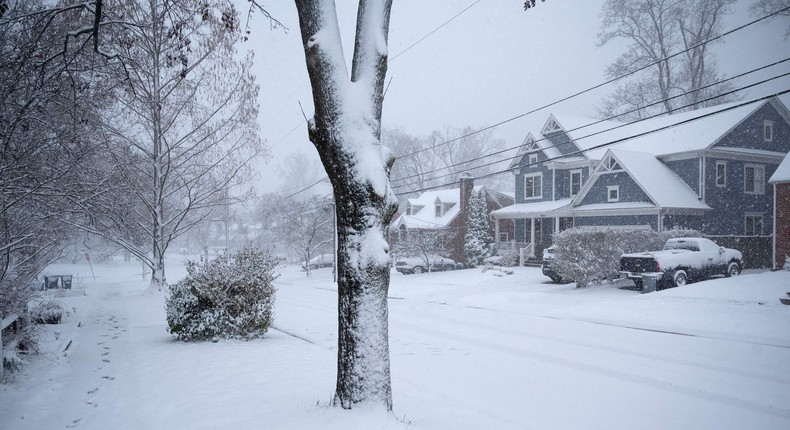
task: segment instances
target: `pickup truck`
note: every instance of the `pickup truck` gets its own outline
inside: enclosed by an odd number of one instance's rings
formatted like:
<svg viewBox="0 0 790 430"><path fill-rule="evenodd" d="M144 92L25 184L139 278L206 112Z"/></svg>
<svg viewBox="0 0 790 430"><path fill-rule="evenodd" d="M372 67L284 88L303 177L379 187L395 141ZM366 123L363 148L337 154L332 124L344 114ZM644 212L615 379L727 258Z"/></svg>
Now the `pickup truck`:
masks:
<svg viewBox="0 0 790 430"><path fill-rule="evenodd" d="M667 241L663 250L659 251L627 254L622 255L620 261L620 276L633 280L637 288L642 288L644 276L656 276L656 288L661 289L676 286L681 286L691 281L703 279L715 275L722 274L727 277L740 275L742 267L742 253L737 250L721 247L709 239L701 238L675 238Z"/></svg>

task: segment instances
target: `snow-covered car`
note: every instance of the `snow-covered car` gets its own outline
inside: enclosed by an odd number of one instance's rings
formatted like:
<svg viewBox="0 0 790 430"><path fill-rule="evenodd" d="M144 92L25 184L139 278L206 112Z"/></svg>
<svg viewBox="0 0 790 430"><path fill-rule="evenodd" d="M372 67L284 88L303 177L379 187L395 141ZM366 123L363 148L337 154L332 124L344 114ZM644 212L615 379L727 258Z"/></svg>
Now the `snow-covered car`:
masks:
<svg viewBox="0 0 790 430"><path fill-rule="evenodd" d="M562 283L562 277L555 269L552 265L552 263L555 258L555 248L552 246L543 250L542 257L542 263L541 268L544 275L549 277L555 283Z"/></svg>
<svg viewBox="0 0 790 430"><path fill-rule="evenodd" d="M306 270L308 267L312 270L324 267L332 267L334 263L334 254L321 254L317 256L310 259L308 264L306 261L301 264L302 268Z"/></svg>
<svg viewBox="0 0 790 430"><path fill-rule="evenodd" d="M704 238L675 238L667 241L663 250L659 251L625 254L621 256L620 265L620 272L623 277L633 280L637 288L642 288L643 276L655 276L657 289L684 285L688 282L704 279L716 275L723 275L727 277L739 275L743 265L741 252L737 250L721 247L711 240Z"/></svg>
<svg viewBox="0 0 790 430"><path fill-rule="evenodd" d="M395 269L402 274L419 274L425 272L431 272L451 270L455 270L458 266L454 260L436 255L427 255L429 256L415 257L409 257L399 258L395 263Z"/></svg>

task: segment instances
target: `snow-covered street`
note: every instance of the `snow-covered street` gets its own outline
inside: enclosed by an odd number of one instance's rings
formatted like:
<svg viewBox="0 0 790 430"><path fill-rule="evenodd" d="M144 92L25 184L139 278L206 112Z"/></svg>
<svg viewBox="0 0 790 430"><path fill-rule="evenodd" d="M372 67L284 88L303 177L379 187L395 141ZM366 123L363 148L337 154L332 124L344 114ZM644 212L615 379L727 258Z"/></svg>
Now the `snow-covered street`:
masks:
<svg viewBox="0 0 790 430"><path fill-rule="evenodd" d="M0 386L0 429L78 428L89 429L252 428L295 429L402 428L429 429L636 428L787 429L790 425L790 310L778 302L790 288L790 272L748 273L733 279L718 279L644 295L607 283L577 290L573 284L554 285L535 268L516 268L513 275L475 269L407 276L393 272L390 293L390 339L395 416L378 411L344 411L328 406L334 387L336 359L336 295L330 269L318 269L309 279L295 266L282 267L278 285L275 326L264 339L250 342L178 343L166 331L162 293L146 294L139 267L118 263L96 267L97 279L81 279L87 295L61 298L77 311L57 327L58 339L41 346L46 352L11 383ZM59 270L88 273L86 266L61 266ZM172 263L170 282L182 275L183 269ZM67 337L74 340L63 355L56 352Z"/></svg>

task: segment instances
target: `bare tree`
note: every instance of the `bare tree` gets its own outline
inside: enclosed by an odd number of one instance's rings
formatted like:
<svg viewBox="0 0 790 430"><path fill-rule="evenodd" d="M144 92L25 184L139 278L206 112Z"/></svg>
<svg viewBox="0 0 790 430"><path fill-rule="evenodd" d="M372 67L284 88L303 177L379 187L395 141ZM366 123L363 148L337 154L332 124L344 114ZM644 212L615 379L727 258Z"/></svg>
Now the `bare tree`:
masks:
<svg viewBox="0 0 790 430"><path fill-rule="evenodd" d="M418 257L428 271L432 271L436 263L440 261L442 257L447 256L449 252L450 243L458 232L447 230L412 229L404 232L404 236L400 238L394 248L394 253L401 257Z"/></svg>
<svg viewBox="0 0 790 430"><path fill-rule="evenodd" d="M330 199L318 198L292 199L282 198L275 201L271 208L275 209L274 216L277 220L277 237L296 253L305 264L307 276L310 276L311 268L309 263L312 258L321 253L328 253L333 252L332 246L334 238L334 229L333 204Z"/></svg>
<svg viewBox="0 0 790 430"><path fill-rule="evenodd" d="M152 268L151 286L160 289L166 281L164 255L172 241L186 232L193 225L209 217L213 210L233 203L228 190L241 184L250 174L250 162L264 151L256 123L258 86L250 72L251 54L239 59L234 44L241 40L238 14L232 4L218 0L148 0L144 2L123 0L104 10L104 20L122 23L104 32L104 50L110 52L115 60L115 73L107 78L123 83L115 91L117 103L105 111L104 119L97 125L108 134L107 148L114 158L113 171L128 188L126 205L113 204L117 196L107 195L103 202L84 206L91 222L83 228L117 242ZM135 239L141 235L145 237L147 245L143 246Z"/></svg>
<svg viewBox="0 0 790 430"><path fill-rule="evenodd" d="M779 19L783 19L787 26L785 32L785 39L790 38L790 12L790 0L757 0L751 7L752 13L757 16L760 17L775 13Z"/></svg>
<svg viewBox="0 0 790 430"><path fill-rule="evenodd" d="M360 403L380 404L392 409L388 331L389 252L386 235L388 226L397 209L397 201L389 184L388 175L394 159L380 143L381 119L384 80L387 67L387 45L391 0L363 0L359 1L352 69L349 76L343 54L334 0L295 0L298 14L308 73L312 87L315 116L308 124L309 138L316 147L333 186L337 221L337 258L339 330L337 379L334 404L349 409Z"/></svg>
<svg viewBox="0 0 790 430"><path fill-rule="evenodd" d="M87 40L87 34L80 37L70 29L86 20L84 4L63 4L45 5L39 1L1 1L0 6L0 125L0 316L24 306L37 276L44 267L61 255L71 228L63 219L68 218L70 201L91 198L95 191L85 183L83 176L102 155L95 149L96 135L91 133L87 121L97 114L94 98L100 96L99 85L90 80L95 62L80 49Z"/></svg>
<svg viewBox="0 0 790 430"><path fill-rule="evenodd" d="M400 128L382 130L382 143L391 148L397 158L392 168L392 174L393 180L402 179L398 184L400 194L418 191L440 183L435 178L439 176L436 172L441 170L441 163L436 152L430 149L430 138L410 135Z"/></svg>
<svg viewBox="0 0 790 430"><path fill-rule="evenodd" d="M627 120L634 120L658 113L669 113L679 109L693 109L729 100L724 96L703 103L702 101L730 91L733 86L729 83L714 85L723 78L718 71L707 41L720 34L722 17L729 13L736 0L606 0L602 10L602 29L598 36L598 45L602 46L616 39L623 39L629 42L627 49L617 60L608 67L606 73L609 78L622 76L644 67L652 65L620 85L603 103L600 110L603 115L610 116L635 111L622 117ZM671 56L685 50L683 55Z"/></svg>

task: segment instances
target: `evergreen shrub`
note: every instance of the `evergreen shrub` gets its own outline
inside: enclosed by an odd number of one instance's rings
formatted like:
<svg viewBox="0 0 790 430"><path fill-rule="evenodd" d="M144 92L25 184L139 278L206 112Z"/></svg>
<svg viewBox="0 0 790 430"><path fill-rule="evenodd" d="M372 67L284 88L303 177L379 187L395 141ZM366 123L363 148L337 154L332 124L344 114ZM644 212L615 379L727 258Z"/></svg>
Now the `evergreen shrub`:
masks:
<svg viewBox="0 0 790 430"><path fill-rule="evenodd" d="M596 230L570 229L554 235L555 258L552 265L562 278L577 282L577 287L584 287L590 282L616 279L619 275L619 262L622 254L636 252L661 250L668 239L678 237L701 237L701 232L694 230L677 229L658 232L649 229L631 230L612 230L608 229Z"/></svg>
<svg viewBox="0 0 790 430"><path fill-rule="evenodd" d="M246 248L234 254L223 254L212 260L202 258L197 262L191 261L187 263L187 277L169 287L170 294L166 301L166 315L170 333L174 334L179 340L189 341L216 340L220 338L247 340L262 337L267 331L271 324L275 294L273 282L278 276L274 272L280 260L267 252L254 248Z"/></svg>

